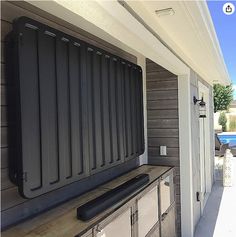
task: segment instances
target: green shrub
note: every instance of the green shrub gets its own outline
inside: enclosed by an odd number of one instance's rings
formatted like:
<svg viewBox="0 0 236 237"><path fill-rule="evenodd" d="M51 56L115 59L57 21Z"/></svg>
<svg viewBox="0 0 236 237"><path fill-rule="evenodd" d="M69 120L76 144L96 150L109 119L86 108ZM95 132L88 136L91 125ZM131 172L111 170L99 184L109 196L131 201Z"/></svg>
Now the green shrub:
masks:
<svg viewBox="0 0 236 237"><path fill-rule="evenodd" d="M224 86L219 84L215 84L213 87L214 99L214 112L221 111L225 110L228 111L230 105L233 100L233 92L234 92L232 84L230 85Z"/></svg>
<svg viewBox="0 0 236 237"><path fill-rule="evenodd" d="M222 128L222 131L225 132L226 130L227 119L225 113L226 112L221 112L219 118L218 122L220 126L221 124Z"/></svg>
<svg viewBox="0 0 236 237"><path fill-rule="evenodd" d="M234 115L230 115L229 118L229 131L234 132L236 131L236 116Z"/></svg>

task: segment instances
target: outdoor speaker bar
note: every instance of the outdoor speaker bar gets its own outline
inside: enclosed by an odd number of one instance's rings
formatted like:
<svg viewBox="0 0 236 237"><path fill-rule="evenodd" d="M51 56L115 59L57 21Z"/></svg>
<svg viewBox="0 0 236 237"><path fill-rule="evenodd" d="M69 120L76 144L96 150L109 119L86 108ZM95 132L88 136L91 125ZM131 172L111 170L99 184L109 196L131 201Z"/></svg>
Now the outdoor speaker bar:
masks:
<svg viewBox="0 0 236 237"><path fill-rule="evenodd" d="M140 174L134 178L113 189L94 199L77 208L77 218L84 221L87 221L94 217L118 202L130 195L138 189L140 188L149 182L149 178L148 174Z"/></svg>

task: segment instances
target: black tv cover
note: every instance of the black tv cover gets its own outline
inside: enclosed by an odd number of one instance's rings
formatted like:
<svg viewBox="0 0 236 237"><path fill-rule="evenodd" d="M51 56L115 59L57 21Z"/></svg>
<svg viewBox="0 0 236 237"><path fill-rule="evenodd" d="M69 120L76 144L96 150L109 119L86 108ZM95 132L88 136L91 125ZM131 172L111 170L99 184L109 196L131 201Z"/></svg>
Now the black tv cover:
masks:
<svg viewBox="0 0 236 237"><path fill-rule="evenodd" d="M22 17L14 22L11 37L13 44L11 59L8 63L8 67L13 68L16 85L17 128L16 133L17 152L16 156L11 158L12 164L9 177L19 186L19 191L24 197L32 198L76 181L136 157L144 152L144 137L142 87L142 72L140 67L134 64L78 39L28 18Z"/></svg>

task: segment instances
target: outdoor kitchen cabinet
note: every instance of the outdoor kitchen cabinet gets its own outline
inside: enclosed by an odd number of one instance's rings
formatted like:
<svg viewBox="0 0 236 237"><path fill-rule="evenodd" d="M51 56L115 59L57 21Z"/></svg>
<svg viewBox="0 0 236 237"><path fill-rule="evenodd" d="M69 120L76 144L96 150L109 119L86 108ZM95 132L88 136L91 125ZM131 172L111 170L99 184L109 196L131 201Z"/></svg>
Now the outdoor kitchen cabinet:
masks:
<svg viewBox="0 0 236 237"><path fill-rule="evenodd" d="M162 217L161 226L161 237L169 237L176 236L175 221L175 205L171 206L166 214Z"/></svg>
<svg viewBox="0 0 236 237"><path fill-rule="evenodd" d="M161 230L161 237L167 237L176 236L175 223L175 209L174 190L173 177L173 173L168 174L168 175L161 177L161 180L159 186L160 207Z"/></svg>
<svg viewBox="0 0 236 237"><path fill-rule="evenodd" d="M173 177L173 168L164 166L143 165L93 190L54 209L40 215L32 219L19 224L1 233L3 237L9 237L43 236L51 236L64 237L154 237L176 237L175 228L175 209ZM77 208L113 189L134 178L142 174L149 174L149 180L145 185L97 215L86 222L76 218L76 212Z"/></svg>
<svg viewBox="0 0 236 237"><path fill-rule="evenodd" d="M136 237L154 236L159 237L159 226L158 221L159 217L158 206L158 188L159 184L158 180L157 180L147 187L141 192L139 193L127 203L125 204L115 212L108 217L103 221L93 228L94 237L121 237Z"/></svg>
<svg viewBox="0 0 236 237"><path fill-rule="evenodd" d="M94 229L95 237L134 237L176 237L175 224L175 208L174 195L173 174L172 170L160 177L138 194L131 200L99 224Z"/></svg>
<svg viewBox="0 0 236 237"><path fill-rule="evenodd" d="M131 237L132 235L132 227L131 223L132 211L132 207L127 207L129 208L119 210L119 212L118 216L114 217L109 217L104 221L95 227L95 228L94 232L96 237L105 237L103 236L110 237L108 236L114 237L118 237L122 236L127 237Z"/></svg>
<svg viewBox="0 0 236 237"><path fill-rule="evenodd" d="M137 200L138 221L137 223L138 227L138 235L139 237L143 237L147 236L150 231L158 222L159 218L158 213L158 182L155 182L154 187L151 187L151 190L144 191L144 192L141 197Z"/></svg>

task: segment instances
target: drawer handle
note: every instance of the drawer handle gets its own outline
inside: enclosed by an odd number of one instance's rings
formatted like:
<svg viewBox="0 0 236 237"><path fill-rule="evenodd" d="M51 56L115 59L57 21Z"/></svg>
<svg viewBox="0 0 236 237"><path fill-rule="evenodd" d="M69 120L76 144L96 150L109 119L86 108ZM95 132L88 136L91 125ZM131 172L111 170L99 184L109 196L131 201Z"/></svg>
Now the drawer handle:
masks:
<svg viewBox="0 0 236 237"><path fill-rule="evenodd" d="M96 232L99 233L103 232L102 231L101 227L98 225L96 228Z"/></svg>
<svg viewBox="0 0 236 237"><path fill-rule="evenodd" d="M165 213L163 213L161 217L162 221L165 219L168 214L166 211Z"/></svg>

